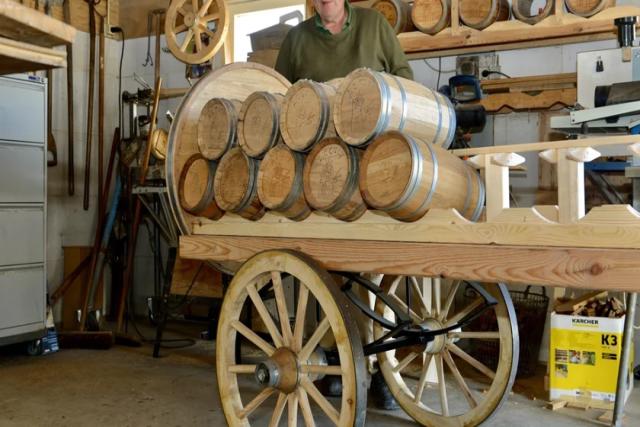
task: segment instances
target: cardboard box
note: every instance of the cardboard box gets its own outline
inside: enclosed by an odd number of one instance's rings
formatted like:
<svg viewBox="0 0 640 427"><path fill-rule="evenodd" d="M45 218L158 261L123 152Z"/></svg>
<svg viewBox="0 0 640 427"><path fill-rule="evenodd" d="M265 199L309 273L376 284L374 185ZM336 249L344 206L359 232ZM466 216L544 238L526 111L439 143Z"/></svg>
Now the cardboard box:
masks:
<svg viewBox="0 0 640 427"><path fill-rule="evenodd" d="M625 317L615 318L588 317L565 315L560 315L553 312L551 316L550 351L550 400L561 400L585 403L594 408L609 409L614 407L618 372L621 354L623 329ZM630 395L633 385L633 356L631 356L629 376L627 382L625 401Z"/></svg>

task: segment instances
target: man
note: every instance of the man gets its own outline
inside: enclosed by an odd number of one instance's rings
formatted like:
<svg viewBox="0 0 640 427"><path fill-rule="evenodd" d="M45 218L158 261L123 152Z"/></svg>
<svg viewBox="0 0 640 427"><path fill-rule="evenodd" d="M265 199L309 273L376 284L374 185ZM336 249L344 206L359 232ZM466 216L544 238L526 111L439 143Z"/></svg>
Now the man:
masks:
<svg viewBox="0 0 640 427"><path fill-rule="evenodd" d="M377 11L350 6L347 0L314 0L314 6L317 14L290 30L281 47L275 69L293 83L300 79L309 79L322 82L345 76L355 69L362 67L367 67L377 71L382 71L409 79L413 79L413 73L393 30L386 20Z"/></svg>

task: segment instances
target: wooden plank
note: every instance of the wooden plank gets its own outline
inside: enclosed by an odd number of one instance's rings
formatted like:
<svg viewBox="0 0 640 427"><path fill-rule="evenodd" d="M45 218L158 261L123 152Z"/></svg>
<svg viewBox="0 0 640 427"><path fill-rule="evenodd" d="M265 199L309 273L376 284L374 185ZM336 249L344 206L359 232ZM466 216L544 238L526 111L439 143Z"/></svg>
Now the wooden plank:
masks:
<svg viewBox="0 0 640 427"><path fill-rule="evenodd" d="M57 68L63 68L67 66L66 55L66 51L45 48L0 37L0 75Z"/></svg>
<svg viewBox="0 0 640 427"><path fill-rule="evenodd" d="M187 295L196 297L221 298L223 293L221 273L208 265L201 262L177 257L173 273L170 293L177 295Z"/></svg>
<svg viewBox="0 0 640 427"><path fill-rule="evenodd" d="M303 252L318 261L324 268L331 270L410 275L497 282L559 286L583 289L601 289L640 292L640 283L637 279L640 274L639 252L635 250L611 250L575 248L507 247L479 245L455 245L369 241L339 241L327 239L291 239L213 236L182 236L180 240L180 252L182 257L194 259L207 259L221 262L230 261L242 262L259 252L272 249L291 249Z"/></svg>
<svg viewBox="0 0 640 427"><path fill-rule="evenodd" d="M494 93L484 96L478 103L484 106L487 112L491 113L498 112L526 110L532 110L549 109L557 105L562 106L571 106L575 104L577 100L577 90L574 88L570 89L545 90L538 94L533 95L523 92L499 93Z"/></svg>
<svg viewBox="0 0 640 427"><path fill-rule="evenodd" d="M481 80L481 85L483 92L488 93L516 91L529 91L536 90L553 89L571 87L576 87L577 83L577 73L563 73L559 74L508 78L504 78L488 80Z"/></svg>
<svg viewBox="0 0 640 427"><path fill-rule="evenodd" d="M640 143L640 136L636 135L624 135L622 136L612 136L588 138L576 140L570 140L542 142L519 144L514 144L464 149L451 150L452 153L460 157L472 156L480 154L507 153L518 153L539 151L543 151L548 149L575 148L618 145L624 145Z"/></svg>
<svg viewBox="0 0 640 427"><path fill-rule="evenodd" d="M321 238L341 240L373 240L393 242L447 243L464 244L603 248L626 249L640 249L640 215L626 205L612 205L614 209L602 207L592 209L582 221L569 224L560 224L548 221L531 222L530 216L544 217L536 212L519 214L520 220L473 223L463 218L454 210L443 210L433 209L421 219L412 223L403 223L377 212L367 211L358 221L347 223L314 213L304 221L298 223L268 212L260 221L248 221L229 214L216 222L200 218L193 225L194 234L240 236L306 238ZM626 212L627 217L606 222L596 216L618 215L619 211ZM521 208L526 211L531 208Z"/></svg>
<svg viewBox="0 0 640 427"><path fill-rule="evenodd" d="M0 0L0 36L40 46L49 47L64 44L71 43L75 40L76 30L72 27L58 20L23 5L12 0Z"/></svg>

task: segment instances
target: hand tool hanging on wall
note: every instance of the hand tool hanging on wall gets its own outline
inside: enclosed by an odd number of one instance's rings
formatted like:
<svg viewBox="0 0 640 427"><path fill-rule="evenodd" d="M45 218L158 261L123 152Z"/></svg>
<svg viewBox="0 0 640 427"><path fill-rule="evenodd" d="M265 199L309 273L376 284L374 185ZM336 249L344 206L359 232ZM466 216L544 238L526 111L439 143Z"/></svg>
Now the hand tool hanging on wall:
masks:
<svg viewBox="0 0 640 427"><path fill-rule="evenodd" d="M136 195L133 219L127 250L127 261L124 279L119 301L116 332L122 332L122 328L124 323L124 315L127 297L133 280L134 263L136 243L138 230L141 218L141 204L140 200ZM159 76L154 89L154 100L151 112L151 119L143 161L140 167L138 182L139 186L145 184L148 167L151 152L153 135L156 124L160 93L162 85L162 78Z"/></svg>
<svg viewBox="0 0 640 427"><path fill-rule="evenodd" d="M103 173L104 161L103 157L104 143L104 125L105 95L105 34L105 18L101 16L99 21L100 27L99 52L99 71L98 116L98 227L101 228L104 220L104 208L105 202L102 197L103 185Z"/></svg>
<svg viewBox="0 0 640 427"><path fill-rule="evenodd" d="M93 127L93 110L94 96L95 74L95 45L96 39L95 16L95 6L99 0L86 0L89 6L89 19L90 41L89 75L87 121L87 140L85 150L85 163L84 186L84 191L83 206L84 210L89 210L90 181L91 175L91 151Z"/></svg>
<svg viewBox="0 0 640 427"><path fill-rule="evenodd" d="M57 148L54 136L52 132L52 120L53 98L53 70L49 69L46 73L47 77L47 155L47 166L56 166L58 163ZM52 0L47 0L45 4L45 11L46 15L51 16Z"/></svg>
<svg viewBox="0 0 640 427"><path fill-rule="evenodd" d="M67 44L66 48L67 56L67 111L68 123L67 127L68 133L68 144L67 151L68 157L67 162L68 178L68 195L73 196L75 192L75 177L74 154L74 113L73 66L73 44ZM65 0L63 6L64 22L71 25L71 0Z"/></svg>

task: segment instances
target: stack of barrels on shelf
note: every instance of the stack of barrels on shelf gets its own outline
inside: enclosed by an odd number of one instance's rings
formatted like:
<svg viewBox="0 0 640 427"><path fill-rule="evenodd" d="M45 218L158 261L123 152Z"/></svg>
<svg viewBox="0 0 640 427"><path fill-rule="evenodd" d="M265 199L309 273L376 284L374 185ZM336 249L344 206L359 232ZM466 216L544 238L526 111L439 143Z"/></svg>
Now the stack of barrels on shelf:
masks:
<svg viewBox="0 0 640 427"><path fill-rule="evenodd" d="M197 130L199 153L193 155L183 167L179 183L180 204L188 213L216 220L227 210L250 220L258 220L269 209L295 221L305 220L314 209L346 221L356 220L369 208L380 210L401 221L414 221L425 215L430 208L455 208L469 220L478 220L484 203L484 188L478 172L447 150L454 138L456 125L454 108L446 97L413 81L367 69L357 69L345 78L324 83L302 80L292 85L286 94L255 92L242 101L227 99L211 99L202 109Z"/></svg>
<svg viewBox="0 0 640 427"><path fill-rule="evenodd" d="M451 3L456 0L375 0L370 7L381 13L389 23L396 33L412 31L416 29L428 34L436 34L450 26L451 20ZM535 24L555 13L555 0L511 0L511 6L508 0L457 0L459 17L462 24L475 29L481 30L496 22L508 20L513 12L514 19L531 24ZM568 12L583 17L590 17L609 7L615 6L615 0L563 0Z"/></svg>

